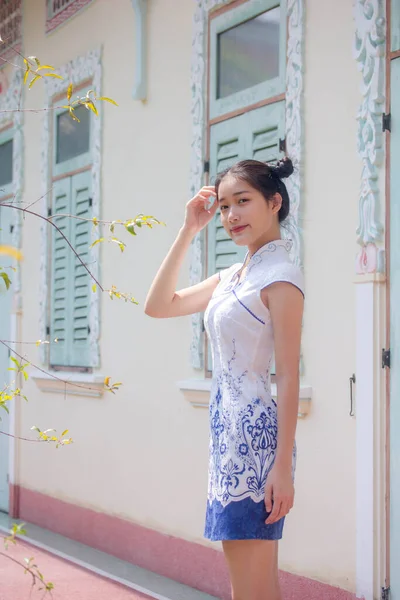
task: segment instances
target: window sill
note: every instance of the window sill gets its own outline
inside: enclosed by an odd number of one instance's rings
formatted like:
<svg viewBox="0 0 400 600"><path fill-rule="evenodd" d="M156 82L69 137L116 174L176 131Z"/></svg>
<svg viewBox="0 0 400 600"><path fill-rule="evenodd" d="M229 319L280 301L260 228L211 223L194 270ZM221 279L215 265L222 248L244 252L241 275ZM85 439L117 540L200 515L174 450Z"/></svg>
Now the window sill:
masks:
<svg viewBox="0 0 400 600"><path fill-rule="evenodd" d="M177 383L180 390L185 393L187 399L193 407L200 408L208 408L209 404L209 394L211 390L211 379L190 379L178 381ZM301 385L300 387L299 400L299 407L298 418L301 419L306 417L309 413L311 408L312 392L311 386ZM276 384L272 383L271 386L272 395L275 400L277 396L277 389ZM207 392L204 394L200 394L197 392Z"/></svg>
<svg viewBox="0 0 400 600"><path fill-rule="evenodd" d="M98 374L89 373L49 371L45 373L35 370L31 376L40 390L46 393L56 393L80 396L89 397L102 397L104 390L104 377Z"/></svg>

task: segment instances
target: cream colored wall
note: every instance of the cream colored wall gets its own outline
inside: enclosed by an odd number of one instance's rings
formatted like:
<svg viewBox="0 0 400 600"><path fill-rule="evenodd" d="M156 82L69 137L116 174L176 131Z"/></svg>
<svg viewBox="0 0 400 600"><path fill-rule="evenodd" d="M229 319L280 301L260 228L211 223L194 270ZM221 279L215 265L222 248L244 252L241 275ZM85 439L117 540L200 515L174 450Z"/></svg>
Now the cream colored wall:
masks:
<svg viewBox="0 0 400 600"><path fill-rule="evenodd" d="M333 3L310 0L306 3L305 128L304 215L302 224L305 243L306 306L303 344L306 382L313 387L312 413L305 421L299 423L297 440L299 451L296 506L288 522L285 539L282 545L282 563L288 569L353 589L355 580L355 420L350 417L349 379L355 369L354 259L359 185L361 168L356 149L356 113L360 102L359 79L352 53L354 26L351 3L344 0Z"/></svg>
<svg viewBox="0 0 400 600"><path fill-rule="evenodd" d="M306 26L304 218L301 224L304 232L307 297L303 343L305 369L304 382L313 387L312 413L298 425L298 460L296 506L288 520L281 548L282 568L352 589L355 578L355 422L349 416L349 378L354 371L354 273L355 235L360 164L356 152L356 111L360 100L358 76L352 54L354 28L351 3L307 0ZM130 519L143 525L201 543L206 495L207 445L207 410L193 408L176 386L178 380L200 376L189 367L190 318L159 321L144 316L142 308L110 300L105 296L102 301L101 373L124 382L119 394L96 399L40 393L31 380L24 387L30 403L21 407L19 434L27 437L31 425L69 429L76 443L60 450L39 444L20 446L19 483L52 496ZM160 0L149 2L148 60L149 98L145 104L131 100L134 77L134 16L130 0L118 0L118 4L99 0L51 36L44 37L45 7L25 2L25 50L57 66L103 43L103 93L116 99L120 107L104 106L102 202L104 218L129 218L141 211L167 221L167 227L144 232L129 241L125 254L107 245L102 248L102 281L133 293L142 304L149 286L182 221L187 198L191 134L190 95L190 70L193 2L174 1L179 10L170 11L170 3ZM38 318L40 234L38 222L27 219L24 230L25 259L23 269L24 303L23 340L34 340L39 338ZM26 113L26 202L41 196L39 143L41 132L41 115ZM39 108L44 100L40 82L26 96L26 106ZM38 351L29 345L26 355L38 362ZM188 260L181 276L180 285L187 285Z"/></svg>

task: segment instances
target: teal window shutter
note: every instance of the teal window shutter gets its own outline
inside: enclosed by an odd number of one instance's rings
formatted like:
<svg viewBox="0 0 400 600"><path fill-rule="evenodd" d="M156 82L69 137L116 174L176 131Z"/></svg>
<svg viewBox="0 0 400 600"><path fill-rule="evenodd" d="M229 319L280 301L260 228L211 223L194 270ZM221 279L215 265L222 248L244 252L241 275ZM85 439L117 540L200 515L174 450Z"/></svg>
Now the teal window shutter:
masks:
<svg viewBox="0 0 400 600"><path fill-rule="evenodd" d="M70 273L70 255L71 251L62 235L56 228L52 227L51 262L51 283L50 288L51 292L50 307L50 365L55 366L68 366L68 332L70 328L69 301L70 291L69 287ZM56 217L57 214L71 214L71 182L70 177L54 182L53 190L52 213L54 217L53 222L68 239L70 239L70 233L71 219L65 216Z"/></svg>
<svg viewBox="0 0 400 600"><path fill-rule="evenodd" d="M50 362L51 366L90 367L89 321L90 301L90 276L59 231L53 228L52 235L51 264L50 341ZM91 171L87 170L79 174L56 181L53 188L53 215L72 215L85 219L91 219ZM70 242L84 263L89 263L90 232L91 222L63 216L55 216L53 221Z"/></svg>
<svg viewBox="0 0 400 600"><path fill-rule="evenodd" d="M91 284L90 277L85 267L72 252L71 280L70 284L71 294L70 364L73 366L86 367L90 366L90 351L89 336L90 330L89 321ZM91 169L73 176L71 184L72 194L72 214L83 219L92 219L91 196ZM71 242L80 258L85 264L89 263L89 248L91 241L91 221L72 219Z"/></svg>

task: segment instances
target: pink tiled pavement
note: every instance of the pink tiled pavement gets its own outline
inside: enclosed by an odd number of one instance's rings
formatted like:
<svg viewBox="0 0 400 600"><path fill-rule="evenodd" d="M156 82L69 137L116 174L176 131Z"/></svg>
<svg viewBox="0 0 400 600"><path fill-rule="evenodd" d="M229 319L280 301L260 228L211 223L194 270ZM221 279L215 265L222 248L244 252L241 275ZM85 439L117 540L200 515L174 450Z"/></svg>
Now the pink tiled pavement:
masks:
<svg viewBox="0 0 400 600"><path fill-rule="evenodd" d="M49 554L34 547L24 542L18 541L16 546L9 546L8 552L0 547L0 551L23 563L25 557L29 558L34 556L37 564L45 579L52 582L55 588L52 594L52 600L148 600L149 597L118 584ZM24 574L24 569L4 556L0 554L0 600L38 600L43 598L43 591L39 592L37 588L30 596L32 577L28 574ZM50 594L45 597L50 600Z"/></svg>

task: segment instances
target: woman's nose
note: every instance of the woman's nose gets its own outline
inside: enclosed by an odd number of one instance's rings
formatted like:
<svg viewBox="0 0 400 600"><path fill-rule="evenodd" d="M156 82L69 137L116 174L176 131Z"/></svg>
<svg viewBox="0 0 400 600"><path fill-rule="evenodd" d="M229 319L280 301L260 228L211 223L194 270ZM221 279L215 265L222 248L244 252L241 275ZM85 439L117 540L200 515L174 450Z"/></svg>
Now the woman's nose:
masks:
<svg viewBox="0 0 400 600"><path fill-rule="evenodd" d="M235 208L230 208L228 214L228 221L233 222L238 220L238 215Z"/></svg>

